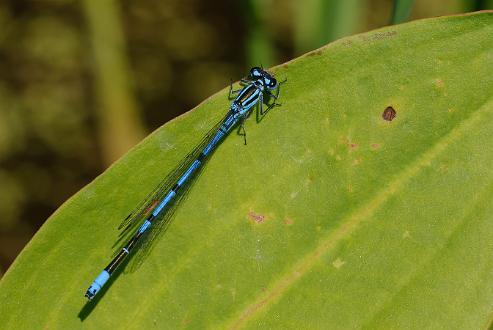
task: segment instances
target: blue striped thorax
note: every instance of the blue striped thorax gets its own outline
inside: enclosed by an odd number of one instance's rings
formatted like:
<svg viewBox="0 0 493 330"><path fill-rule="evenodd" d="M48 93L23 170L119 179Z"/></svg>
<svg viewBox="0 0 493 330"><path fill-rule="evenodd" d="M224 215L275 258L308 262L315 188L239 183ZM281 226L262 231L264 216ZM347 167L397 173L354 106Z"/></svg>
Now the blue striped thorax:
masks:
<svg viewBox="0 0 493 330"><path fill-rule="evenodd" d="M247 116L249 112L259 101L262 102L263 92L267 90L273 90L277 88L277 81L269 72L257 67L255 67L250 70L249 76L247 80L251 83L244 87L232 103L231 110L242 116Z"/></svg>

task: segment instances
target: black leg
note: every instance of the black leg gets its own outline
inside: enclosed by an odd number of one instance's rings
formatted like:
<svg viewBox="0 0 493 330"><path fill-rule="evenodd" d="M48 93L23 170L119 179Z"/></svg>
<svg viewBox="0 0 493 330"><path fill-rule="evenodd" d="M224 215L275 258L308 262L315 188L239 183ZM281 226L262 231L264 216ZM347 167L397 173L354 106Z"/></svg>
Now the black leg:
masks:
<svg viewBox="0 0 493 330"><path fill-rule="evenodd" d="M278 96L279 93L275 93L278 95L274 95L270 90L265 90L265 91L268 95L272 97L276 100L277 100Z"/></svg>
<svg viewBox="0 0 493 330"><path fill-rule="evenodd" d="M244 145L247 145L246 135L246 131L244 126L245 118L243 117L240 122L240 126L238 128L237 134L239 135L243 135L244 139ZM243 131L243 133L240 132Z"/></svg>
<svg viewBox="0 0 493 330"><path fill-rule="evenodd" d="M264 112L263 111L263 96L262 92L259 96L259 110L261 115L263 116Z"/></svg>
<svg viewBox="0 0 493 330"><path fill-rule="evenodd" d="M263 94L260 94L259 98L258 105L256 113L256 122L259 123L261 122L264 117L264 114L267 113L263 111Z"/></svg>
<svg viewBox="0 0 493 330"><path fill-rule="evenodd" d="M275 103L270 104L267 108L264 113L265 114L269 111L274 107L277 106L281 106L281 104L279 103L273 102Z"/></svg>
<svg viewBox="0 0 493 330"><path fill-rule="evenodd" d="M265 116L266 113L274 107L277 106L281 106L281 103L278 103L277 101L279 97L280 91L280 85L286 81L286 79L281 82L278 85L276 94L275 94L268 90L264 90L268 95L273 97L274 98L274 102L272 104L268 105L267 110L266 108L264 112L263 105L263 95L259 96L259 102L257 114L257 123L260 123Z"/></svg>
<svg viewBox="0 0 493 330"><path fill-rule="evenodd" d="M234 94L235 94L242 90L241 89L235 90L233 90L233 83L231 80L229 93L228 95L228 99L230 99L230 100L234 98Z"/></svg>

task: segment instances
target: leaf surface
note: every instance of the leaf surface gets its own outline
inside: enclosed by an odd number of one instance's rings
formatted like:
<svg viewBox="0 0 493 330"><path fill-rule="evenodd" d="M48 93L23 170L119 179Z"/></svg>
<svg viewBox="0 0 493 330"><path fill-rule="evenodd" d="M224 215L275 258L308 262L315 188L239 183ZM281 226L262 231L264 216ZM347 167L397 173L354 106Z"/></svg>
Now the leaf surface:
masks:
<svg viewBox="0 0 493 330"><path fill-rule="evenodd" d="M222 117L228 106L225 90L215 95L190 112L163 126L64 204L37 233L0 282L0 321L3 328L242 328L452 328L463 329L488 327L493 311L493 120L493 12L421 20L346 38L273 69L279 79L288 78L281 91L282 107L276 107L258 126L253 118L247 121L248 145L233 132L219 147L177 211L172 222L140 268L134 273L122 273L96 301L87 305L83 294L91 282L109 261L117 235L116 226L206 133L209 125ZM387 107L395 109L395 118L389 122L382 117Z"/></svg>

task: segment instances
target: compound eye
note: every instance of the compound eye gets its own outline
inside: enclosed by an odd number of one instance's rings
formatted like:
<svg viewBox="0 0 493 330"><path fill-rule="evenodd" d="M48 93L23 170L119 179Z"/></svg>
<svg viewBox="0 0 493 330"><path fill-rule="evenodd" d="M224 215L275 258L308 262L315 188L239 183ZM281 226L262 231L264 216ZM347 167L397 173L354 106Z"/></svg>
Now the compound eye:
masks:
<svg viewBox="0 0 493 330"><path fill-rule="evenodd" d="M251 77L256 78L258 78L262 76L263 75L262 73L262 69L258 67L255 67L251 69L250 72Z"/></svg>
<svg viewBox="0 0 493 330"><path fill-rule="evenodd" d="M268 88L271 89L275 88L277 85L277 80L274 78L266 78L265 81Z"/></svg>

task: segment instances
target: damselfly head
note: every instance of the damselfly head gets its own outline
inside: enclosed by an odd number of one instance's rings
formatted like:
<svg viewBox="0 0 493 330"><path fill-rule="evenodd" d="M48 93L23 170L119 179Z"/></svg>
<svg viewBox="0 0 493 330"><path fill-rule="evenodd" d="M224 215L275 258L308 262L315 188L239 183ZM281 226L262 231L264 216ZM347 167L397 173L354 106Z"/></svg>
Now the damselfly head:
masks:
<svg viewBox="0 0 493 330"><path fill-rule="evenodd" d="M261 78L264 74L264 70L258 67L253 67L250 71L250 76L255 79Z"/></svg>
<svg viewBox="0 0 493 330"><path fill-rule="evenodd" d="M276 88L278 83L277 84L277 80L273 77L274 76L262 68L258 67L253 67L250 71L250 77L255 81L255 85L263 86L263 87L268 89L271 90Z"/></svg>

